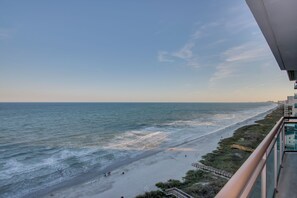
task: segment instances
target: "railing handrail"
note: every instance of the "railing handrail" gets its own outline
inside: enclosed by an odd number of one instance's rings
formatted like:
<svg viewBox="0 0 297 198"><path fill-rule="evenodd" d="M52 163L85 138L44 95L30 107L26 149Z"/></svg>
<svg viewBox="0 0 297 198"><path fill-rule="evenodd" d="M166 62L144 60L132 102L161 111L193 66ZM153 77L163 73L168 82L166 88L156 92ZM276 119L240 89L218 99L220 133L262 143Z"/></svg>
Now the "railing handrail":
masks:
<svg viewBox="0 0 297 198"><path fill-rule="evenodd" d="M262 167L259 171L258 165L261 164L263 157L266 153L270 145L275 143L277 135L280 133L280 129L281 129L284 123L283 121L286 119L294 119L294 117L282 117L277 123L271 130L267 136L264 139L250 156L245 162L225 185L221 190L216 196L218 198L224 198L226 197L230 198L241 197L242 194L249 183L249 182L251 178L255 178L254 175L257 171L257 174L261 171ZM263 167L265 163L262 163L262 165Z"/></svg>

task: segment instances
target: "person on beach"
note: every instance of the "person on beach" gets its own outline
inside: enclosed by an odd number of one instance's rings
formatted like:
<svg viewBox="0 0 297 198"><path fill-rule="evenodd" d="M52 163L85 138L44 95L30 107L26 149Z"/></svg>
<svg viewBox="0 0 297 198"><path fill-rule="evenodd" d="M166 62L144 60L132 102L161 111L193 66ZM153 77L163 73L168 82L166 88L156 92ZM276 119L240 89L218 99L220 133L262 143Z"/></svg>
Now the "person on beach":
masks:
<svg viewBox="0 0 297 198"><path fill-rule="evenodd" d="M126 172L122 172L122 175L126 174L124 173Z"/></svg>

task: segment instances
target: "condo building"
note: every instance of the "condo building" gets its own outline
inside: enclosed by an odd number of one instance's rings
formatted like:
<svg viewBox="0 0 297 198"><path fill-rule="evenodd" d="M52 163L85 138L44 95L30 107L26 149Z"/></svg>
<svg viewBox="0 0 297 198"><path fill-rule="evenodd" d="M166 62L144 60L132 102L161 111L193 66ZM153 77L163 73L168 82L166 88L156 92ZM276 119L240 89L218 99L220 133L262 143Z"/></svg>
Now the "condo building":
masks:
<svg viewBox="0 0 297 198"><path fill-rule="evenodd" d="M297 114L297 94L293 95L295 96L287 96L287 100L284 103L284 116L287 117L295 117Z"/></svg>

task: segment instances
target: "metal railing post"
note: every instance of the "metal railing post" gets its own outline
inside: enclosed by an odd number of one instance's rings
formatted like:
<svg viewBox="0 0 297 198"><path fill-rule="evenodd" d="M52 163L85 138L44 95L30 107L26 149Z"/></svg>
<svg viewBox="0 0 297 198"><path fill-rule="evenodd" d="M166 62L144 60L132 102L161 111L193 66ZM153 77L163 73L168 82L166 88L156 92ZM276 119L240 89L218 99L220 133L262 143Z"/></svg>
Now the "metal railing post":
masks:
<svg viewBox="0 0 297 198"><path fill-rule="evenodd" d="M278 168L277 163L278 162L277 155L277 140L274 145L274 187L276 191L277 189L277 182L278 176L277 172Z"/></svg>
<svg viewBox="0 0 297 198"><path fill-rule="evenodd" d="M283 146L282 149L284 150L282 150L284 154L286 148L286 144L285 131L285 127L283 127L283 130L281 135L282 135Z"/></svg>
<svg viewBox="0 0 297 198"><path fill-rule="evenodd" d="M266 176L267 178L266 172L267 160L266 162L267 154L266 152L263 157L263 159L265 162L265 164L261 172L261 198L266 198L267 191L266 188Z"/></svg>
<svg viewBox="0 0 297 198"><path fill-rule="evenodd" d="M280 154L280 160L279 158L280 162L279 163L281 167L282 162L283 148L283 142L282 137L283 139L284 126L281 130L281 133L279 135L279 140Z"/></svg>

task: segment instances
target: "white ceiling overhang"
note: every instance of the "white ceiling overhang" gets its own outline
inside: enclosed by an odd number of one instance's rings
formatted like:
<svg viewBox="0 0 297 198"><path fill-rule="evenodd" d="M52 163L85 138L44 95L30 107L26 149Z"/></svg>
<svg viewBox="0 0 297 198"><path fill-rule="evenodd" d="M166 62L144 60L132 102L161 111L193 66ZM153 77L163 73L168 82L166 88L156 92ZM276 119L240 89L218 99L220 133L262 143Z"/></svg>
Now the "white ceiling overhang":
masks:
<svg viewBox="0 0 297 198"><path fill-rule="evenodd" d="M290 80L297 80L297 0L246 0L246 1L254 16L271 49L279 66L281 70L287 70Z"/></svg>

